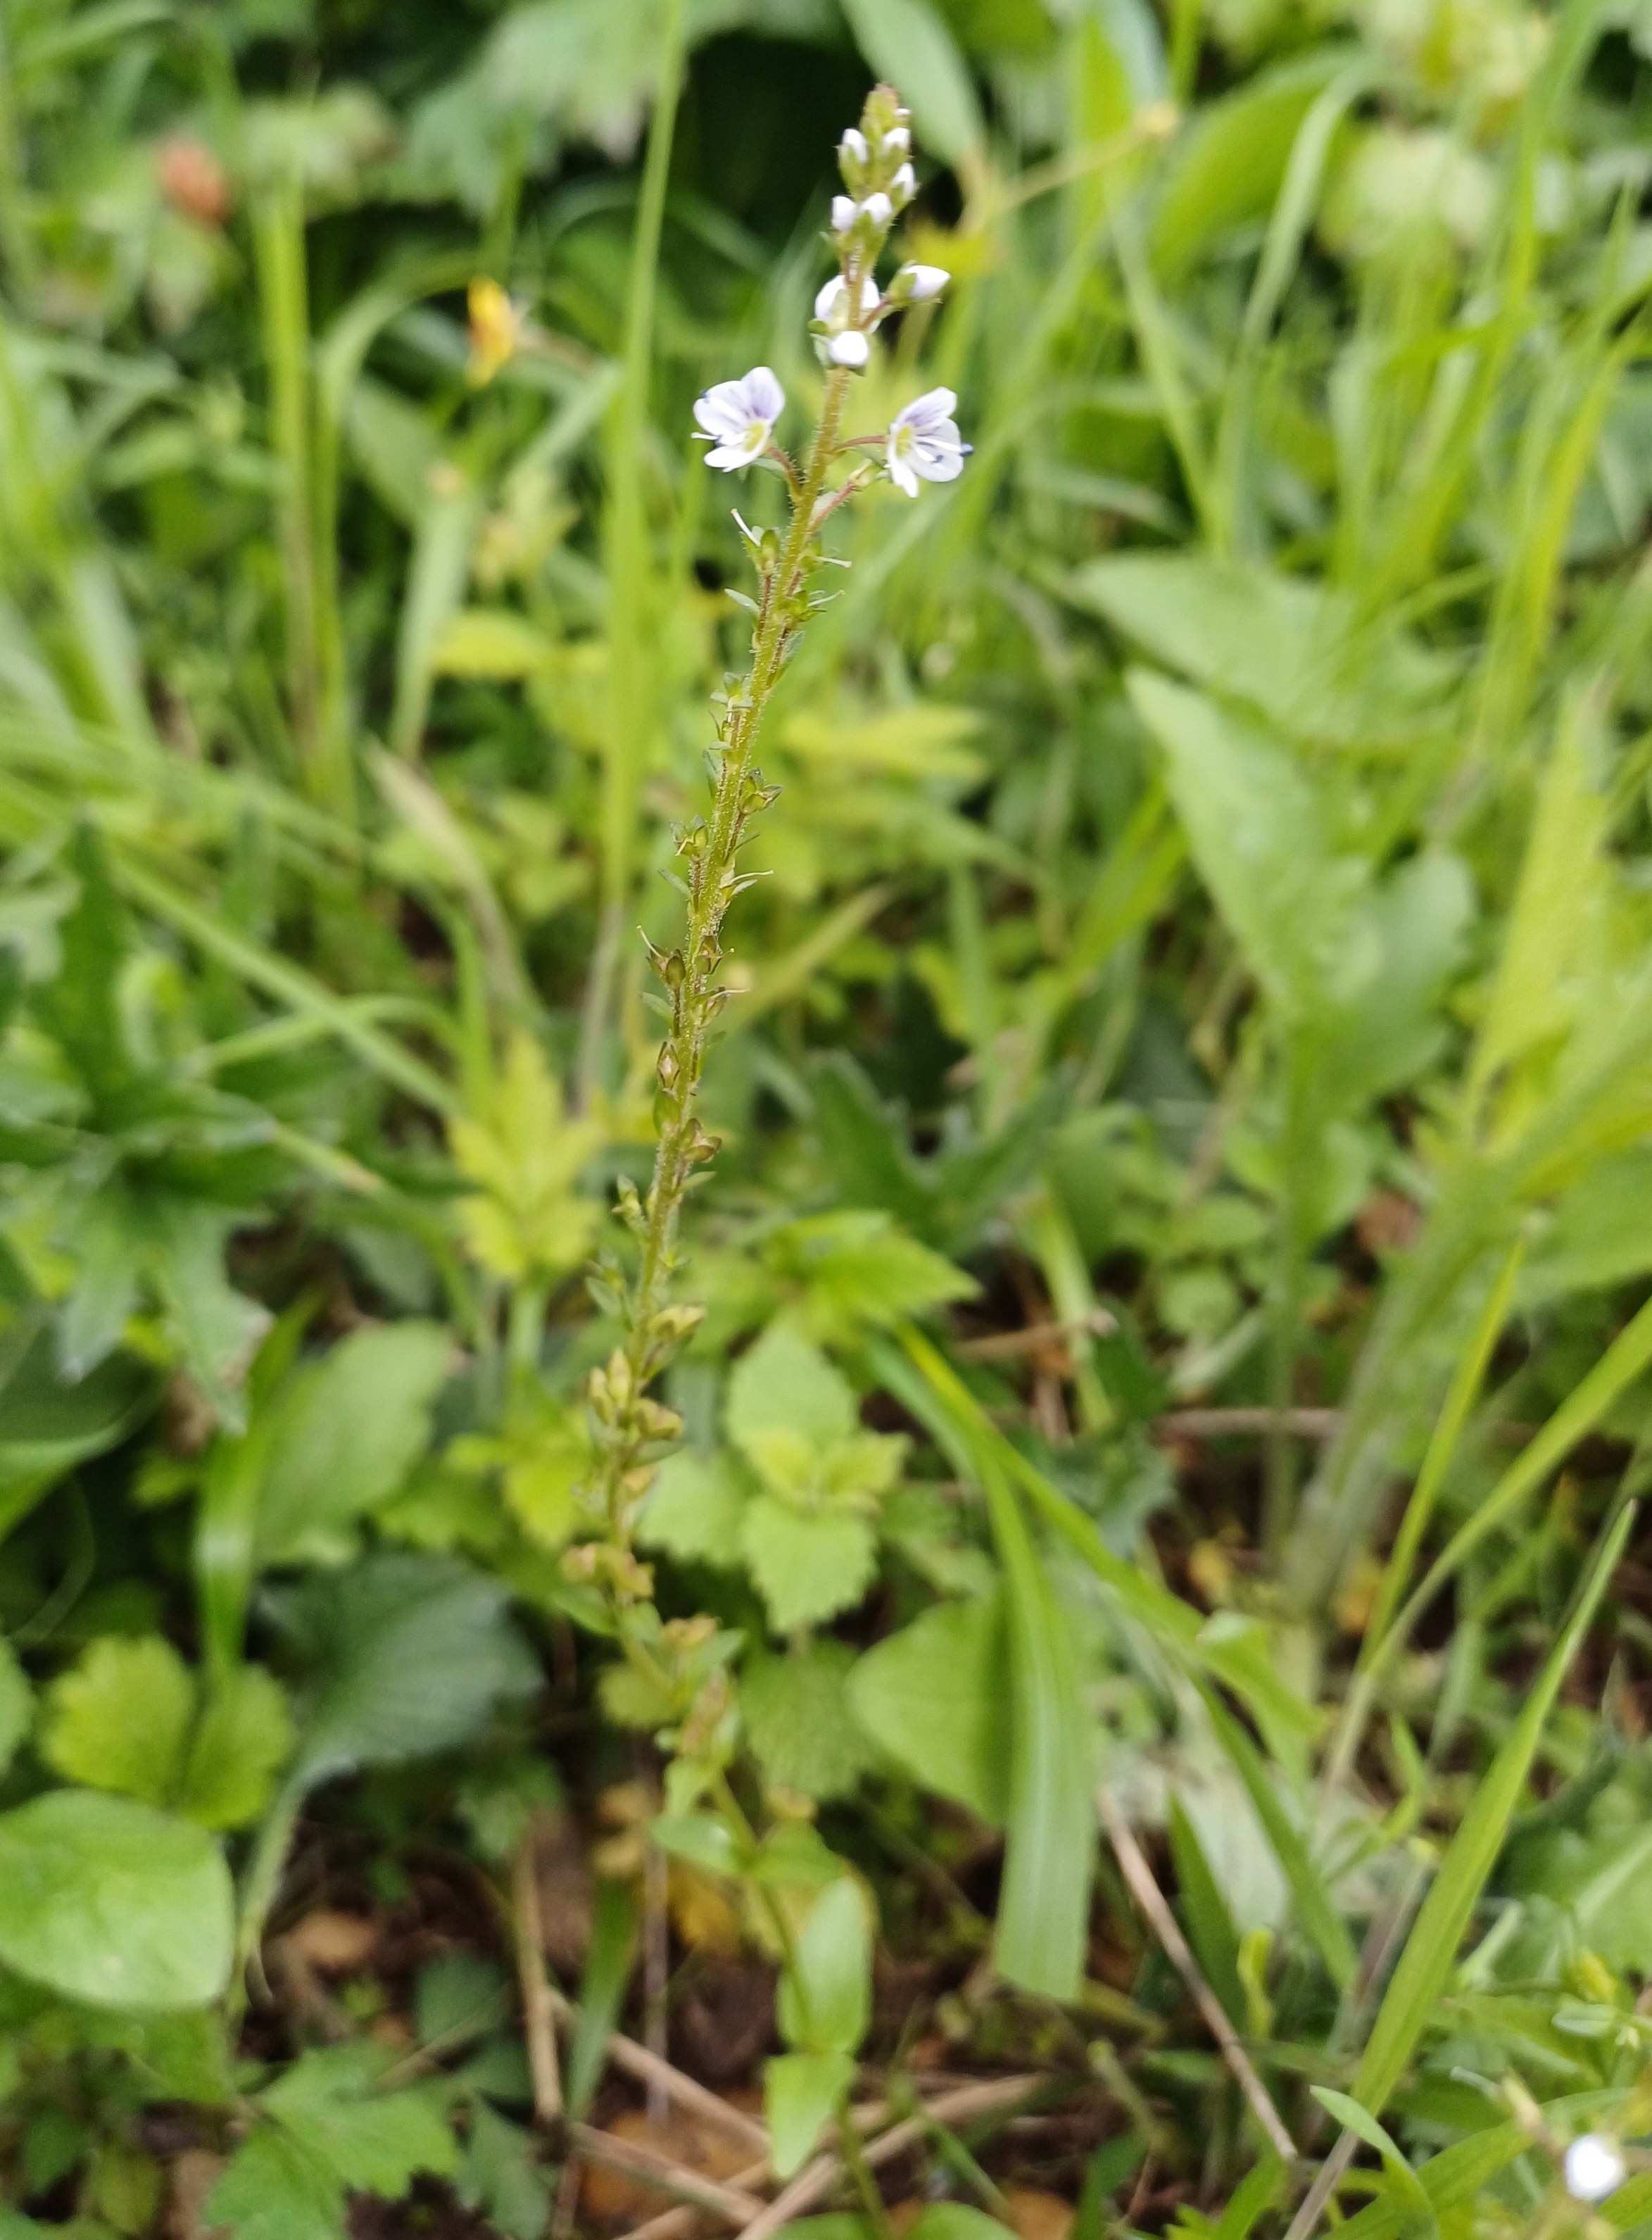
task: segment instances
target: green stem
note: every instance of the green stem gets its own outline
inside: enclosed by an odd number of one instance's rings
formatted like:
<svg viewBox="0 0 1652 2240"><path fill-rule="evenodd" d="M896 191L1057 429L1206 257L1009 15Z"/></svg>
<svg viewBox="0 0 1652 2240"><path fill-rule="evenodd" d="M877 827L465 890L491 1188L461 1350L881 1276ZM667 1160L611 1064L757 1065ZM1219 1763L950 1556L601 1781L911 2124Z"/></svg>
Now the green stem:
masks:
<svg viewBox="0 0 1652 2240"><path fill-rule="evenodd" d="M653 698L647 626L650 575L643 484L659 251L685 43L687 0L669 0L661 36L658 91L647 145L629 272L621 389L610 422L607 573L610 588L609 697L611 722L603 771L601 821L602 920L587 989L578 1063L581 1103L587 1105L597 1084L633 878L636 816Z"/></svg>
<svg viewBox="0 0 1652 2240"><path fill-rule="evenodd" d="M609 1376L610 1430L596 1483L616 1540L626 1541L624 1479L636 1467L648 1436L638 1403L673 1341L662 1324L681 1210L694 1167L716 1150L697 1120L698 1091L710 1030L723 1001L716 982L723 958L719 937L723 917L737 888L736 858L750 817L767 798L752 777L752 753L763 714L797 633L809 549L849 378L842 369L829 374L819 423L779 562L765 582L746 689L727 710L709 821L684 835L682 849L689 863L688 927L683 947L665 962L673 1017L656 1065L663 1121L643 1222L641 1265L628 1303L626 1342Z"/></svg>
<svg viewBox="0 0 1652 2240"><path fill-rule="evenodd" d="M309 320L305 234L301 188L290 178L268 184L254 205L253 225L264 347L269 379L271 444L279 463L278 537L283 574L290 722L304 790L323 804L335 807L333 783L322 761L320 652L314 541Z"/></svg>

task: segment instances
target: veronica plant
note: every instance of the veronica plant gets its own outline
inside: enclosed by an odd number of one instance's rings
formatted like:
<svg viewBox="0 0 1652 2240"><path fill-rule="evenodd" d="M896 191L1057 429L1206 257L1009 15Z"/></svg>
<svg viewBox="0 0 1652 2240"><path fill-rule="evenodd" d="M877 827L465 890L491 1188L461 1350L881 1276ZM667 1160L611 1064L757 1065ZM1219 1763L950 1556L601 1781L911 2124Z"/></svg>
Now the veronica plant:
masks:
<svg viewBox="0 0 1652 2240"><path fill-rule="evenodd" d="M935 267L903 265L884 286L877 276L892 225L915 194L909 116L891 88L877 86L837 150L845 193L834 198L829 238L839 269L818 292L809 330L824 376L818 421L796 460L776 439L786 400L776 376L765 366L706 390L694 410L709 466L732 474L762 463L784 477L790 516L783 530L755 531L736 514L756 573L756 595L731 594L753 618L749 665L716 695L709 808L676 833L687 921L681 945L649 955L669 997L669 1025L656 1060L657 1153L646 1200L623 1185L618 1211L636 1241L630 1265L604 1253L593 1279L598 1298L621 1323L622 1341L589 1381L594 1463L583 1494L593 1535L563 1558L570 1575L596 1591L626 1662L614 1675L635 1723L649 1723L669 1757L661 1842L696 1864L744 1878L787 1962L783 2012L790 2052L771 2065L769 2100L777 2167L803 2159L824 2117L847 2088L862 2030L869 1947L859 1897L811 1831L783 1821L765 1837L753 1830L726 1778L739 1727L727 1670L739 1639L705 1617L663 1623L652 1600L652 1572L634 1553L633 1530L661 1459L683 1426L649 1389L698 1325L703 1310L672 1297L682 1209L695 1174L719 1149L696 1110L709 1041L729 991L720 982L722 928L729 906L752 878L739 863L754 818L776 797L752 759L764 710L809 619L827 600L815 585L829 558L822 532L837 509L880 478L916 497L921 482L956 479L965 458L949 389L917 398L878 435L843 435L854 381L870 362L876 330L892 312L938 294L949 276ZM856 1986L845 2006L831 1987L845 1972Z"/></svg>
<svg viewBox="0 0 1652 2240"><path fill-rule="evenodd" d="M624 1338L591 1378L589 1397L597 1459L589 1494L603 1534L570 1552L570 1569L603 1590L629 1656L642 1646L626 1613L649 1598L651 1579L632 1552L632 1524L663 1449L681 1433L679 1418L648 1390L698 1323L703 1310L670 1298L682 1208L696 1170L719 1149L697 1117L697 1096L710 1033L729 991L720 983L722 924L729 904L752 879L738 864L754 817L776 797L752 759L765 708L810 616L828 601L814 586L822 568L842 565L822 549L826 521L856 493L885 477L915 497L921 480L947 482L961 474L967 449L953 420L954 392L940 388L909 404L883 434L845 437L841 432L855 376L869 364L877 328L893 311L939 293L949 276L935 266L903 265L883 287L876 275L892 224L915 193L909 115L890 87L875 88L858 126L845 132L837 154L846 192L834 198L830 237L839 270L819 291L809 330L825 375L818 419L805 451L795 461L775 437L786 402L782 384L767 366L711 387L694 411L709 465L729 473L765 463L783 476L791 502L785 530L753 531L736 513L756 576L756 594L730 593L752 617L750 665L716 695L709 810L677 831L688 920L681 946L649 957L669 994L670 1024L656 1059L657 1155L646 1200L624 1185L618 1210L641 1247L632 1272L605 1254L595 1279L603 1301L621 1321Z"/></svg>

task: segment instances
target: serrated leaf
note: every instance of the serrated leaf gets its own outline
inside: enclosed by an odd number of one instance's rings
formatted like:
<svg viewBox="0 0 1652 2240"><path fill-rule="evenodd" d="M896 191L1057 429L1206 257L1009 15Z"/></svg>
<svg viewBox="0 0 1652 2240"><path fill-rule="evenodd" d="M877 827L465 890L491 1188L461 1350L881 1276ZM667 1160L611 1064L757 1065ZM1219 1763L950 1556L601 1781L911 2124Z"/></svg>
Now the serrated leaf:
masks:
<svg viewBox="0 0 1652 2240"><path fill-rule="evenodd" d="M681 1448L666 1457L637 1523L637 1537L643 1546L662 1549L681 1561L703 1560L729 1566L739 1562L740 1523L747 1497L737 1478L731 1458L722 1453Z"/></svg>
<svg viewBox="0 0 1652 2240"><path fill-rule="evenodd" d="M254 2130L236 2151L214 2188L205 2207L210 2230L227 2232L233 2240L346 2240L344 2189L331 2168L281 2130L267 2124Z"/></svg>
<svg viewBox="0 0 1652 2240"><path fill-rule="evenodd" d="M729 1437L744 1452L766 1435L781 1430L820 1447L844 1439L857 1427L858 1416L853 1390L818 1349L783 1323L769 1328L737 1363L729 1381L724 1422Z"/></svg>
<svg viewBox="0 0 1652 2240"><path fill-rule="evenodd" d="M853 1663L853 1653L844 1643L821 1642L785 1657L763 1658L742 1673L740 1711L747 1735L768 1783L822 1801L850 1794L873 1760L851 1714L845 1683Z"/></svg>
<svg viewBox="0 0 1652 2240"><path fill-rule="evenodd" d="M136 2008L197 2006L218 1996L227 1978L232 1946L233 1903L229 1875L217 1846L203 1830L125 1798L79 1789L50 1792L0 1817L0 1959L21 1975L90 2004Z"/></svg>
<svg viewBox="0 0 1652 2240"><path fill-rule="evenodd" d="M458 2167L458 2147L434 2090L422 2086L382 2093L376 2088L394 2058L380 2048L347 2045L306 2052L263 2094L263 2105L310 2155L326 2167L349 2189L401 2199L421 2171L449 2176Z"/></svg>
<svg viewBox="0 0 1652 2240"><path fill-rule="evenodd" d="M300 1366L283 1384L275 1401L258 1512L258 1554L263 1563L341 1559L352 1552L355 1521L395 1493L429 1443L431 1404L447 1373L450 1343L446 1331L432 1323L409 1322L354 1332L321 1360Z"/></svg>
<svg viewBox="0 0 1652 2240"><path fill-rule="evenodd" d="M860 1657L849 1677L847 1693L855 1715L869 1734L924 1787L963 1803L990 1825L1003 1826L1008 1808L1011 1742L1009 1650L1002 1597L996 1593L979 1600L935 1608Z"/></svg>
<svg viewBox="0 0 1652 2240"><path fill-rule="evenodd" d="M869 1584L876 1567L876 1537L871 1524L860 1515L842 1513L807 1516L766 1493L753 1499L746 1507L741 1527L742 1551L777 1631L784 1632L822 1622L860 1601Z"/></svg>
<svg viewBox="0 0 1652 2240"><path fill-rule="evenodd" d="M548 2227L551 2199L550 2186L537 2157L533 2133L509 2121L479 2098L473 2105L465 2154L455 2189L463 2205L483 2211L493 2226L509 2240L541 2240Z"/></svg>
<svg viewBox="0 0 1652 2240"><path fill-rule="evenodd" d="M303 1788L362 1766L392 1763L456 1745L476 1730L499 1700L530 1693L541 1677L536 1662L507 1619L507 1590L450 1559L386 1550L343 1574L322 1576L270 1597L276 1623L316 1670L316 1690L289 1781Z"/></svg>
<svg viewBox="0 0 1652 2240"><path fill-rule="evenodd" d="M246 1826L261 1814L273 1792L276 1777L292 1753L295 1737L284 1692L274 1677L260 1665L244 1665L228 1671L206 1697L191 1738L176 1796L178 1810L206 1828L225 1830Z"/></svg>
<svg viewBox="0 0 1652 2240"><path fill-rule="evenodd" d="M783 2181L798 2170L816 2147L823 2129L840 2105L854 2079L856 2063L849 2054L826 2052L789 2054L771 2058L764 2064L764 2113L771 2143L770 2159L776 2175Z"/></svg>
<svg viewBox="0 0 1652 2240"><path fill-rule="evenodd" d="M194 1679L176 1649L158 1635L133 1638L110 1636L90 1643L75 1666L47 1690L42 1751L50 1764L67 1781L130 1796L157 1806L172 1799L178 1787L194 1715Z"/></svg>

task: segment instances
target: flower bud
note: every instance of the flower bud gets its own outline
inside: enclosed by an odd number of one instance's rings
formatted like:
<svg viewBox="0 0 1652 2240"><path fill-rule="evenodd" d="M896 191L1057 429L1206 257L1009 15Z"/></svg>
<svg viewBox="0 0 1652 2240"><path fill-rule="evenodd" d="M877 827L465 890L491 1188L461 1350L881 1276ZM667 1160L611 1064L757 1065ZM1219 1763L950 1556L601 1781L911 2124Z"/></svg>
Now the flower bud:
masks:
<svg viewBox="0 0 1652 2240"><path fill-rule="evenodd" d="M850 196L857 197L865 191L869 181L869 151L865 136L856 128L851 127L845 131L838 150L839 172Z"/></svg>
<svg viewBox="0 0 1652 2240"><path fill-rule="evenodd" d="M952 277L945 269L930 265L910 264L901 268L891 281L888 292L890 303L895 306L927 301L938 295Z"/></svg>
<svg viewBox="0 0 1652 2240"><path fill-rule="evenodd" d="M889 195L896 210L903 210L916 192L916 175L910 161L901 163L889 182Z"/></svg>
<svg viewBox="0 0 1652 2240"><path fill-rule="evenodd" d="M904 126L897 125L884 134L883 145L885 150L905 155L909 153L911 146L911 137L909 130Z"/></svg>
<svg viewBox="0 0 1652 2240"><path fill-rule="evenodd" d="M889 196L880 191L875 191L865 198L860 206L860 219L870 230L882 235L892 221L894 207Z"/></svg>
<svg viewBox="0 0 1652 2240"><path fill-rule="evenodd" d="M869 341L865 333L856 330L849 330L831 337L828 346L828 354L834 365L856 370L865 367L869 357Z"/></svg>
<svg viewBox="0 0 1652 2240"><path fill-rule="evenodd" d="M836 195L832 198L830 228L834 235L841 236L849 232L855 223L859 212L859 205L850 195Z"/></svg>

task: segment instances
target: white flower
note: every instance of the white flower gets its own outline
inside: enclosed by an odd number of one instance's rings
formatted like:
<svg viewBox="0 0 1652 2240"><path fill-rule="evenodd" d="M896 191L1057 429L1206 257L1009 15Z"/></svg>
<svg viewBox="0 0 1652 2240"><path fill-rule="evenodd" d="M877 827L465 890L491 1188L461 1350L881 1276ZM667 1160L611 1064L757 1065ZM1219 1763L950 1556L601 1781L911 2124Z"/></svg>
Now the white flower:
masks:
<svg viewBox="0 0 1652 2240"><path fill-rule="evenodd" d="M971 447L964 444L951 415L956 406L956 394L948 388L937 388L914 400L897 414L888 432L886 463L890 477L909 497L918 496L918 481L950 482L962 473L964 457Z"/></svg>
<svg viewBox="0 0 1652 2240"><path fill-rule="evenodd" d="M845 154L862 165L869 161L869 148L864 136L858 128L851 127L845 130L840 147L840 153Z"/></svg>
<svg viewBox="0 0 1652 2240"><path fill-rule="evenodd" d="M838 275L827 282L818 292L815 303L815 317L829 324L848 318L848 286L843 276ZM863 278L861 284L861 310L863 316L869 314L880 301L880 292L875 281L869 277Z"/></svg>
<svg viewBox="0 0 1652 2240"><path fill-rule="evenodd" d="M903 162L898 168L890 183L889 193L896 207L903 207L911 200L916 190L916 174L910 162Z"/></svg>
<svg viewBox="0 0 1652 2240"><path fill-rule="evenodd" d="M883 145L885 149L904 154L909 151L911 145L910 131L905 126L896 126L883 136Z"/></svg>
<svg viewBox="0 0 1652 2240"><path fill-rule="evenodd" d="M853 226L859 213L859 205L852 197L839 194L832 198L830 227L835 235L845 235Z"/></svg>
<svg viewBox="0 0 1652 2240"><path fill-rule="evenodd" d="M1615 2143L1601 2135L1588 2132L1571 2142L1563 2158L1563 2174L1566 2189L1574 2199L1592 2203L1603 2200L1622 2184L1627 2173L1625 2160Z"/></svg>
<svg viewBox="0 0 1652 2240"><path fill-rule="evenodd" d="M706 454L709 465L729 471L746 466L762 456L769 443L772 428L784 405L784 392L773 371L761 365L739 380L716 383L697 399L693 410L703 435L696 440L711 440L715 446Z"/></svg>
<svg viewBox="0 0 1652 2240"><path fill-rule="evenodd" d="M860 205L860 214L869 220L874 229L881 233L891 222L894 213L889 197L881 191L875 191L864 199Z"/></svg>
<svg viewBox="0 0 1652 2240"><path fill-rule="evenodd" d="M828 354L833 364L855 369L864 368L869 356L869 341L865 332L856 330L848 330L833 337L828 345Z"/></svg>
<svg viewBox="0 0 1652 2240"><path fill-rule="evenodd" d="M896 277L896 286L905 281L905 300L914 303L928 300L937 295L948 283L951 276L946 269L925 264L913 264L903 267Z"/></svg>

